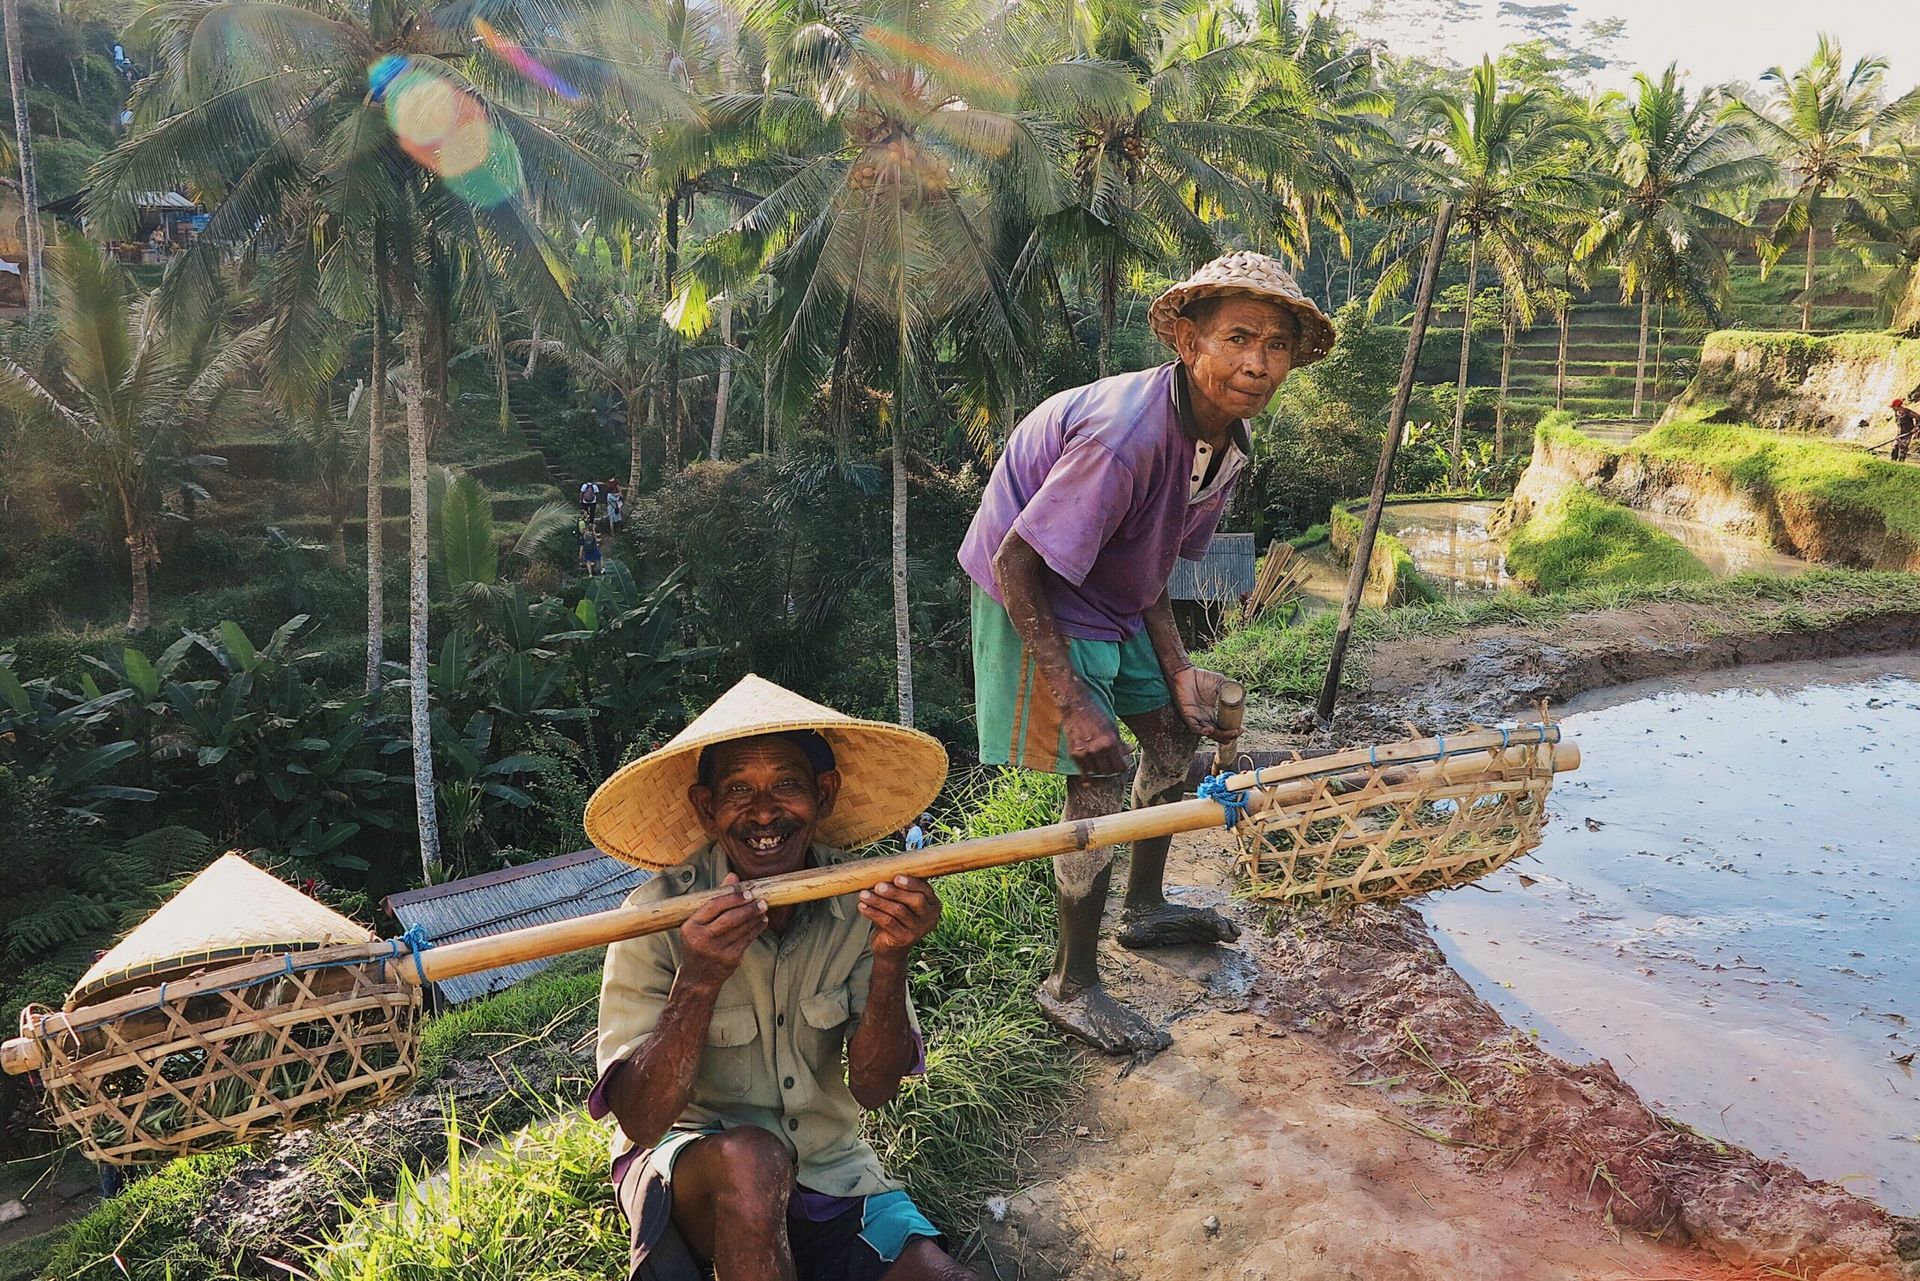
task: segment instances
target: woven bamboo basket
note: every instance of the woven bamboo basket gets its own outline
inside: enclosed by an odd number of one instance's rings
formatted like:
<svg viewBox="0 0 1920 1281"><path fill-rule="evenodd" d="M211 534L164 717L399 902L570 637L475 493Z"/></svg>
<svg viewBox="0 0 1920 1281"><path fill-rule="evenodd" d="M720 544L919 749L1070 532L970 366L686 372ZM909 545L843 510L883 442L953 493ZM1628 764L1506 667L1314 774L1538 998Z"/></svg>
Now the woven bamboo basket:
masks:
<svg viewBox="0 0 1920 1281"><path fill-rule="evenodd" d="M413 963L403 945L376 941L257 958L73 1011L26 1010L21 1027L43 1045L42 1077L54 1119L71 1132L90 1161L111 1164L146 1164L315 1125L347 1111L379 1104L407 1090L415 1070L421 989L398 975Z"/></svg>
<svg viewBox="0 0 1920 1281"><path fill-rule="evenodd" d="M1255 822L1238 826L1240 867L1248 897L1337 908L1411 897L1464 885L1485 876L1539 845L1555 768L1566 768L1556 726L1526 726L1521 734L1532 750L1514 751L1514 730L1473 730L1465 735L1432 740L1428 751L1365 748L1259 770L1254 796L1288 784L1287 804L1259 806Z"/></svg>

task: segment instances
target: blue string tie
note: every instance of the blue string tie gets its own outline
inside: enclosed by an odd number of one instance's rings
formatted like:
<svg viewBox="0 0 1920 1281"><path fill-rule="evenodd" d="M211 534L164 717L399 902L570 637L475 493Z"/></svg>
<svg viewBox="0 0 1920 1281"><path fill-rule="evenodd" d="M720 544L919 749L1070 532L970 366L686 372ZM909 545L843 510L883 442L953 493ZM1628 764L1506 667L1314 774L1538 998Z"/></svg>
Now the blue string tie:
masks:
<svg viewBox="0 0 1920 1281"><path fill-rule="evenodd" d="M415 923L407 929L397 942L404 943L408 946L421 986L425 987L427 980L421 958L423 953L433 947L434 943L423 924Z"/></svg>
<svg viewBox="0 0 1920 1281"><path fill-rule="evenodd" d="M1225 814L1225 827L1231 831L1247 812L1249 805L1247 792L1233 790L1227 786L1227 774L1222 772L1208 776L1201 781L1196 794L1201 798L1215 801L1221 805Z"/></svg>

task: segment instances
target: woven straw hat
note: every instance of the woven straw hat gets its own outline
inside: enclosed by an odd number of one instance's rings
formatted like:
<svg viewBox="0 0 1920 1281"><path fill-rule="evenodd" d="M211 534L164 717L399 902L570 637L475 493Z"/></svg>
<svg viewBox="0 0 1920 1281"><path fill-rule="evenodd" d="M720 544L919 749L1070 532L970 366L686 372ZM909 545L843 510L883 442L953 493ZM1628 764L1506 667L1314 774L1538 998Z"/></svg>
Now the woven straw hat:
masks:
<svg viewBox="0 0 1920 1281"><path fill-rule="evenodd" d="M1253 251L1238 251L1211 260L1187 279L1165 290L1150 306L1147 320L1154 335L1167 346L1174 346L1174 323L1189 304L1205 297L1230 294L1262 298L1282 305L1297 317L1301 334L1291 367L1299 368L1325 357L1335 341L1335 330L1329 318L1308 298L1293 277L1276 259Z"/></svg>
<svg viewBox="0 0 1920 1281"><path fill-rule="evenodd" d="M229 852L209 866L96 962L82 977L65 1002L67 1011L202 968L207 964L265 953L300 951L323 946L370 941L374 936L369 930L259 869L236 854Z"/></svg>
<svg viewBox="0 0 1920 1281"><path fill-rule="evenodd" d="M686 792L695 781L700 750L714 744L771 733L808 729L818 731L833 748L842 783L834 812L819 825L815 839L837 848L854 849L907 826L932 800L944 782L948 763L944 747L929 735L894 724L853 718L801 697L765 679L749 673L665 746L621 768L598 788L585 807L584 828L600 851L653 870L676 865L707 843L707 836Z"/></svg>

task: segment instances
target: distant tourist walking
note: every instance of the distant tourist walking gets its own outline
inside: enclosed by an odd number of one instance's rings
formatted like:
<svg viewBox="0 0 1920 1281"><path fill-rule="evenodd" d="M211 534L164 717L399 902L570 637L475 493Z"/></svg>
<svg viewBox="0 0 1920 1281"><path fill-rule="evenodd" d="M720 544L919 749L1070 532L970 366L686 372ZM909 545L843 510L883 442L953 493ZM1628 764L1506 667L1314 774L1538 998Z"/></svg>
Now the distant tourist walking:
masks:
<svg viewBox="0 0 1920 1281"><path fill-rule="evenodd" d="M1916 431L1920 431L1920 415L1908 402L1906 398L1895 398L1890 405L1897 431L1890 457L1895 461L1907 461ZM1920 394L1920 387L1915 391Z"/></svg>
<svg viewBox="0 0 1920 1281"><path fill-rule="evenodd" d="M601 572L602 556L598 535L590 519L581 519L577 530L580 568L589 576L599 576Z"/></svg>
<svg viewBox="0 0 1920 1281"><path fill-rule="evenodd" d="M601 488L606 510L606 516L610 532L616 534L620 532L624 517L624 496L617 478L610 477Z"/></svg>
<svg viewBox="0 0 1920 1281"><path fill-rule="evenodd" d="M581 484L578 495L582 516L590 525L597 518L599 505L602 495L600 487L596 482L589 480Z"/></svg>

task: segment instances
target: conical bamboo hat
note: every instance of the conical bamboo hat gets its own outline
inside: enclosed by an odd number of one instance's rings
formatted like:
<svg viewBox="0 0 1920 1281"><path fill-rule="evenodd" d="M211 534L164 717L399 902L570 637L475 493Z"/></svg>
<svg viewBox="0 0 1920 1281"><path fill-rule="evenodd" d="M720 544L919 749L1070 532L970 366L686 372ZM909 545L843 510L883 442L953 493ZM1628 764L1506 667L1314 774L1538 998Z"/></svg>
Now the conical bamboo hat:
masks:
<svg viewBox="0 0 1920 1281"><path fill-rule="evenodd" d="M97 961L79 981L64 1004L68 1011L152 982L187 973L213 963L262 953L303 950L328 945L371 941L371 931L259 869L233 852L215 861Z"/></svg>
<svg viewBox="0 0 1920 1281"><path fill-rule="evenodd" d="M1200 299L1224 294L1258 297L1281 305L1296 317L1300 335L1291 366L1299 369L1328 355L1337 337L1331 322L1277 259L1252 251L1237 251L1218 257L1163 292L1149 307L1148 320L1153 334L1167 346L1174 347L1174 324L1187 306Z"/></svg>
<svg viewBox="0 0 1920 1281"><path fill-rule="evenodd" d="M948 761L944 747L930 735L898 725L854 718L817 704L765 679L749 673L665 746L623 767L599 787L587 804L583 823L588 836L604 853L654 870L679 864L708 841L687 793L695 781L700 751L709 745L771 733L808 729L818 731L832 746L842 786L833 813L819 824L817 840L851 850L905 827L933 801L945 779Z"/></svg>

